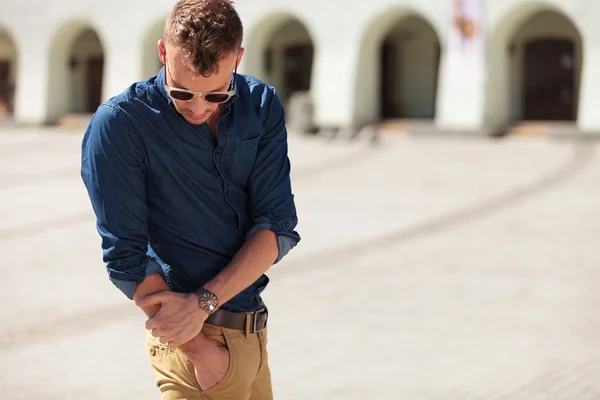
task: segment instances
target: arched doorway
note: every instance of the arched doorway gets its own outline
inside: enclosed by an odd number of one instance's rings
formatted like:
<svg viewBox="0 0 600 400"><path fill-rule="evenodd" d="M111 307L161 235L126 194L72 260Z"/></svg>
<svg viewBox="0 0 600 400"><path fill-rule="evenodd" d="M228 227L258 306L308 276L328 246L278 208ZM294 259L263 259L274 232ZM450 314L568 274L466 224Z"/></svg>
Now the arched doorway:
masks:
<svg viewBox="0 0 600 400"><path fill-rule="evenodd" d="M380 53L380 106L379 115L381 119L400 118L414 118L433 119L435 115L435 108L440 50L439 42L436 34L432 27L423 18L412 16L401 20L391 30L382 41Z"/></svg>
<svg viewBox="0 0 600 400"><path fill-rule="evenodd" d="M11 37L7 31L0 26L0 120L8 117L13 114L14 109L15 84L17 76L17 54L16 47Z"/></svg>
<svg viewBox="0 0 600 400"><path fill-rule="evenodd" d="M157 22L150 28L144 38L142 49L141 79L144 80L156 75L162 67L162 64L159 58L157 46L158 41L163 38L164 28L166 17L165 19Z"/></svg>
<svg viewBox="0 0 600 400"><path fill-rule="evenodd" d="M492 54L489 77L488 96L495 96L496 100L488 97L486 111L487 119L503 125L521 121L576 121L578 112L579 90L583 57L582 38L573 22L564 14L558 10L540 9L515 10L498 29L491 44Z"/></svg>
<svg viewBox="0 0 600 400"><path fill-rule="evenodd" d="M511 44L515 66L512 72L515 86L519 86L520 92L518 96L521 100L520 119L527 120L547 120L572 121L576 120L579 95L579 82L581 74L582 56L581 38L576 28L568 18L556 11L544 11L538 13L525 22L515 35Z"/></svg>
<svg viewBox="0 0 600 400"><path fill-rule="evenodd" d="M355 103L355 119L357 124L361 125L387 119L435 119L440 53L440 44L438 36L433 26L422 17L412 13L389 12L372 22L362 39L356 82Z"/></svg>
<svg viewBox="0 0 600 400"><path fill-rule="evenodd" d="M66 114L89 114L94 112L103 100L104 52L99 36L91 27L78 23L70 23L59 30L53 39L51 47L50 72L50 83L48 107L48 122L54 123Z"/></svg>
<svg viewBox="0 0 600 400"><path fill-rule="evenodd" d="M246 58L244 65L248 73L266 81L276 87L282 101L285 105L296 92L309 92L311 87L313 62L314 58L314 45L308 30L304 24L294 17L287 15L275 15L260 23L256 23L258 27L251 33L248 42Z"/></svg>

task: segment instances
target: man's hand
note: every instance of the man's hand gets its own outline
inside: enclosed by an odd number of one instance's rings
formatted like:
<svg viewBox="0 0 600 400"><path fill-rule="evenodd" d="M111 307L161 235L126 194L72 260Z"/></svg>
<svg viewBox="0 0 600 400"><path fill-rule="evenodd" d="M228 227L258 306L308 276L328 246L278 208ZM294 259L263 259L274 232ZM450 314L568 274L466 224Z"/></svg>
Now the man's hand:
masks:
<svg viewBox="0 0 600 400"><path fill-rule="evenodd" d="M191 362L194 366L196 380L203 391L209 390L218 384L222 380L223 380L228 370L230 359L229 351L225 347L219 346L214 346L212 350L207 352L205 359L198 363Z"/></svg>
<svg viewBox="0 0 600 400"><path fill-rule="evenodd" d="M197 297L193 294L184 294L167 291L153 294L137 301L135 304L142 308L147 308L151 306L160 306L160 309L153 318L149 319L145 324L147 329L152 331L152 336L159 337L160 342L171 348L175 348L180 346L195 338L199 334L206 319L208 318L209 314L200 308Z"/></svg>
<svg viewBox="0 0 600 400"><path fill-rule="evenodd" d="M185 344L182 348L183 352L190 361L194 367L194 372L201 390L208 390L214 387L225 378L230 361L229 354L229 350L225 347L211 341L202 335L196 340ZM205 342L202 345L197 343L201 340Z"/></svg>
<svg viewBox="0 0 600 400"><path fill-rule="evenodd" d="M181 349L194 367L196 380L203 391L209 390L218 384L225 376L229 367L230 355L227 348L218 344L207 338L203 335L199 335L191 341L182 346Z"/></svg>

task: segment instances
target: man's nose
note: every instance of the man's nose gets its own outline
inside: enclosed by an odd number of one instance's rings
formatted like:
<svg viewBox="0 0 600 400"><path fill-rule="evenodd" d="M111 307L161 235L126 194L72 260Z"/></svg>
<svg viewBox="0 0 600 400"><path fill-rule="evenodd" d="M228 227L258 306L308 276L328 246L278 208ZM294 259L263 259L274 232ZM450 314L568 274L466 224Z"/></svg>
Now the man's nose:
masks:
<svg viewBox="0 0 600 400"><path fill-rule="evenodd" d="M195 97L190 103L190 107L194 114L200 115L205 113L210 108L208 103L200 96Z"/></svg>

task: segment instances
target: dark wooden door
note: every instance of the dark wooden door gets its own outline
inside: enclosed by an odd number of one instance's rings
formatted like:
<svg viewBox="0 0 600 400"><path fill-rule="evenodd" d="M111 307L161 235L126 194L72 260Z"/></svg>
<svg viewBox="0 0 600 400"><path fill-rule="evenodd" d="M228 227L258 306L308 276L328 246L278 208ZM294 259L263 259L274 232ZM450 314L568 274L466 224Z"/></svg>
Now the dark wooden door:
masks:
<svg viewBox="0 0 600 400"><path fill-rule="evenodd" d="M0 116L3 114L12 112L12 108L13 90L10 77L11 75L11 65L10 61L4 60L0 60Z"/></svg>
<svg viewBox="0 0 600 400"><path fill-rule="evenodd" d="M88 91L87 96L86 112L91 113L95 112L98 107L101 103L102 93L104 60L101 58L93 58L88 60L87 65L87 76L86 78Z"/></svg>
<svg viewBox="0 0 600 400"><path fill-rule="evenodd" d="M397 91L400 72L398 67L400 63L398 61L399 53L396 45L392 40L386 39L381 46L380 61L381 65L380 82L380 117L383 119L396 118L400 117L402 112L400 108Z"/></svg>
<svg viewBox="0 0 600 400"><path fill-rule="evenodd" d="M309 91L312 77L313 53L313 47L311 43L288 46L284 51L284 84L286 91L287 100L295 92L302 92Z"/></svg>
<svg viewBox="0 0 600 400"><path fill-rule="evenodd" d="M575 119L575 112L578 96L576 92L575 77L575 64L574 43L568 40L552 39L542 39L531 42L526 45L524 61L523 116L525 120L566 121Z"/></svg>

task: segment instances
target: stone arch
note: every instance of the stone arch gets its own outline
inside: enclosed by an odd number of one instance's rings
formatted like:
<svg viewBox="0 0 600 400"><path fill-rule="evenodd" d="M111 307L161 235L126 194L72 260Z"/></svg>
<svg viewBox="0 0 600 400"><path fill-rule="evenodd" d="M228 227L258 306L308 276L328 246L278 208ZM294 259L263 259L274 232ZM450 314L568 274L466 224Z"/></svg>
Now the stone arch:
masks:
<svg viewBox="0 0 600 400"><path fill-rule="evenodd" d="M543 3L533 3L516 8L503 17L492 32L488 46L488 73L485 108L486 124L497 127L505 127L519 120L577 120L581 75L583 60L583 38L573 19L563 11L552 5Z"/></svg>
<svg viewBox="0 0 600 400"><path fill-rule="evenodd" d="M18 68L18 60L17 47L12 35L4 28L0 25L0 120L8 117L12 115L14 111L14 101L15 97Z"/></svg>
<svg viewBox="0 0 600 400"><path fill-rule="evenodd" d="M315 47L314 41L307 25L300 19L292 14L284 13L275 13L256 23L248 36L246 50L244 57L243 71L275 86L284 104L288 101L295 92L309 92L312 84Z"/></svg>
<svg viewBox="0 0 600 400"><path fill-rule="evenodd" d="M102 41L97 32L91 25L82 21L71 21L61 26L53 35L50 46L49 62L48 97L46 118L48 123L54 123L67 114L89 114L94 112L103 99L104 69L104 48Z"/></svg>
<svg viewBox="0 0 600 400"><path fill-rule="evenodd" d="M155 22L147 31L143 39L141 65L141 79L145 80L146 79L156 75L162 67L162 64L159 58L157 47L158 40L163 38L164 27L166 19L166 16L165 18Z"/></svg>
<svg viewBox="0 0 600 400"><path fill-rule="evenodd" d="M378 121L384 118L414 118L433 119L435 115L441 44L439 32L426 17L414 11L403 9L392 9L381 14L370 22L362 34L355 84L354 101L354 123L358 126ZM405 57L409 52L412 57Z"/></svg>

